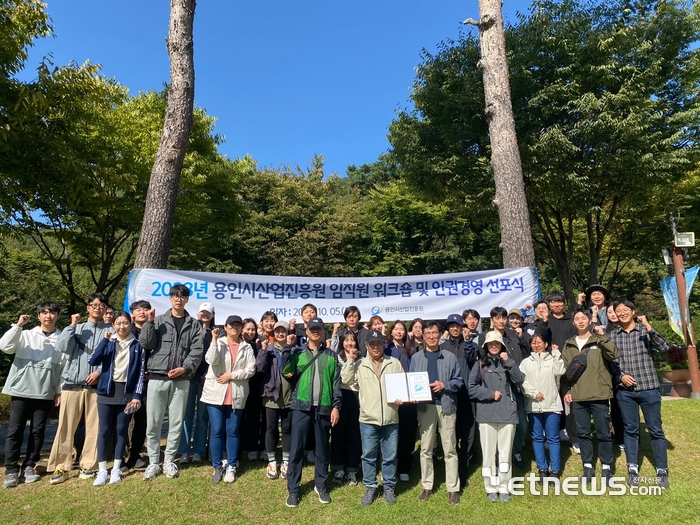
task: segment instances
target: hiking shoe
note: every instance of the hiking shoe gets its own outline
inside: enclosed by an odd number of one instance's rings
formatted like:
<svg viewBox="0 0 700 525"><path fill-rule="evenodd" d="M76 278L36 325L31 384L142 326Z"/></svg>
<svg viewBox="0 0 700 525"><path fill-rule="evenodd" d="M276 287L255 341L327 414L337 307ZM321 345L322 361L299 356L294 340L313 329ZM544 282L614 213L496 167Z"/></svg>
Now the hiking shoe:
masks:
<svg viewBox="0 0 700 525"><path fill-rule="evenodd" d="M24 470L23 475L23 479L25 484L30 484L39 481L41 477L40 475L36 473L35 469L31 466L27 466Z"/></svg>
<svg viewBox="0 0 700 525"><path fill-rule="evenodd" d="M156 478L161 471L160 466L156 463L152 464L149 464L145 471L143 479L145 481L150 481Z"/></svg>
<svg viewBox="0 0 700 525"><path fill-rule="evenodd" d="M221 482L223 475L223 468L221 467L214 467L214 472L211 479L213 483L217 483Z"/></svg>
<svg viewBox="0 0 700 525"><path fill-rule="evenodd" d="M284 479L288 478L287 477L288 467L288 461L283 461L280 468L280 476Z"/></svg>
<svg viewBox="0 0 700 525"><path fill-rule="evenodd" d="M344 480L345 476L345 473L343 469L336 471L333 477L333 482L337 484L342 484Z"/></svg>
<svg viewBox="0 0 700 525"><path fill-rule="evenodd" d="M663 489L667 489L671 486L668 477L668 471L664 469L657 469L657 485Z"/></svg>
<svg viewBox="0 0 700 525"><path fill-rule="evenodd" d="M314 491L315 491L319 498L320 503L324 504L328 504L331 503L331 498L327 491L325 486L320 488L318 487L314 487Z"/></svg>
<svg viewBox="0 0 700 525"><path fill-rule="evenodd" d="M504 502L508 502L512 499L511 498L510 494L506 493L501 493L500 496L501 501Z"/></svg>
<svg viewBox="0 0 700 525"><path fill-rule="evenodd" d="M172 479L179 477L179 470L177 466L174 462L170 461L168 462L164 462L163 467L163 471L167 478Z"/></svg>
<svg viewBox="0 0 700 525"><path fill-rule="evenodd" d="M108 474L107 470L99 470L97 474L93 483L93 486L103 486L107 483Z"/></svg>
<svg viewBox="0 0 700 525"><path fill-rule="evenodd" d="M361 505L366 506L370 505L376 497L377 487L367 487L365 493L361 499Z"/></svg>
<svg viewBox="0 0 700 525"><path fill-rule="evenodd" d="M226 474L223 480L226 483L233 483L236 479L236 468L232 466L228 465L226 469Z"/></svg>
<svg viewBox="0 0 700 525"><path fill-rule="evenodd" d="M386 503L392 505L396 503L396 495L395 495L393 487L391 487L385 486L383 490L384 495L384 499Z"/></svg>
<svg viewBox="0 0 700 525"><path fill-rule="evenodd" d="M257 451L249 451L247 455L248 462L249 461L257 461L258 457Z"/></svg>
<svg viewBox="0 0 700 525"><path fill-rule="evenodd" d="M295 508L298 506L299 498L299 494L297 493L289 493L287 498L285 502L286 506L291 508Z"/></svg>
<svg viewBox="0 0 700 525"><path fill-rule="evenodd" d="M349 472L347 473L348 485L351 486L356 486L358 483L357 478L357 474L354 472Z"/></svg>
<svg viewBox="0 0 700 525"><path fill-rule="evenodd" d="M19 483L19 474L17 473L8 473L10 474L6 474L5 479L3 483L3 487L4 489L16 487Z"/></svg>
<svg viewBox="0 0 700 525"><path fill-rule="evenodd" d="M122 480L122 473L121 469L118 469L112 468L109 483L112 484L120 483Z"/></svg>
<svg viewBox="0 0 700 525"><path fill-rule="evenodd" d="M595 475L595 470L591 467L584 467L583 472L583 476L582 476L585 483L591 483L592 479Z"/></svg>
<svg viewBox="0 0 700 525"><path fill-rule="evenodd" d="M278 479L279 475L277 471L277 469L276 462L269 462L267 468L267 477L270 479L275 480L273 479Z"/></svg>
<svg viewBox="0 0 700 525"><path fill-rule="evenodd" d="M56 469L50 479L50 484L58 484L62 483L68 479L68 473L65 471L61 469Z"/></svg>
<svg viewBox="0 0 700 525"><path fill-rule="evenodd" d="M190 461L194 464L201 464L202 460L202 458L200 454L194 453L192 456L192 460Z"/></svg>
<svg viewBox="0 0 700 525"><path fill-rule="evenodd" d="M309 451L306 451L305 453L305 457L308 463L313 464L315 463L315 454L313 450Z"/></svg>
<svg viewBox="0 0 700 525"><path fill-rule="evenodd" d="M496 503L498 500L498 493L488 493L487 496L488 500L493 503Z"/></svg>
<svg viewBox="0 0 700 525"><path fill-rule="evenodd" d="M185 453L187 454L182 454L180 459L179 461L179 465L182 466L188 465L190 462L190 458L189 454Z"/></svg>
<svg viewBox="0 0 700 525"><path fill-rule="evenodd" d="M85 469L81 468L80 470L79 479L84 480L86 480L91 479L95 477L95 472Z"/></svg>
<svg viewBox="0 0 700 525"><path fill-rule="evenodd" d="M449 492L448 495L448 500L450 505L456 505L460 503L460 497L459 492Z"/></svg>
<svg viewBox="0 0 700 525"><path fill-rule="evenodd" d="M639 476L638 471L633 469L629 469L628 472L627 481L627 485L630 487L637 487L639 484Z"/></svg>
<svg viewBox="0 0 700 525"><path fill-rule="evenodd" d="M403 473L399 475L399 480L402 482L408 482L409 480L409 476L407 473Z"/></svg>
<svg viewBox="0 0 700 525"><path fill-rule="evenodd" d="M430 497L432 493L432 491L428 489L424 489L419 496L419 502L423 502L427 501Z"/></svg>
<svg viewBox="0 0 700 525"><path fill-rule="evenodd" d="M514 454L513 457L514 463L517 468L521 470L525 469L525 464L522 458L521 454Z"/></svg>

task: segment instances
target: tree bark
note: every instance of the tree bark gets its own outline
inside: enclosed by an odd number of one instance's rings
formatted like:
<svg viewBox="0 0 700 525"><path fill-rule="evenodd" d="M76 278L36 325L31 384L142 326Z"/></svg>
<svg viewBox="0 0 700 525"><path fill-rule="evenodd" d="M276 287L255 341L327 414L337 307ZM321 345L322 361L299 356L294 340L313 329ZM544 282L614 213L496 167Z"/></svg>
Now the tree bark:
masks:
<svg viewBox="0 0 700 525"><path fill-rule="evenodd" d="M492 153L491 158L491 165L494 175L496 194L493 204L498 208L501 231L501 246L505 268L529 266L535 266L534 251L521 165L511 100L501 4L501 0L479 0L480 19L478 22L471 20L464 21L478 26L480 35L481 57L479 65L483 75L486 109Z"/></svg>
<svg viewBox="0 0 700 525"><path fill-rule="evenodd" d="M193 26L196 0L171 0L169 31L167 41L167 47L170 60L170 80L165 120L151 175L147 196L143 223L134 268L166 268L172 236L179 181L188 144L193 115L194 87Z"/></svg>

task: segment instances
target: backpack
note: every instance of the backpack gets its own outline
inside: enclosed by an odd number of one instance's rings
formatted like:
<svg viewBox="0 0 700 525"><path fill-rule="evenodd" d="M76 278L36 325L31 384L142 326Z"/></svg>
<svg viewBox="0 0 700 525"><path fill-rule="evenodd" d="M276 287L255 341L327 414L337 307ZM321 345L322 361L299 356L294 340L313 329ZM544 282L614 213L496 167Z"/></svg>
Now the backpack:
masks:
<svg viewBox="0 0 700 525"><path fill-rule="evenodd" d="M573 385L583 374L587 367L587 353L594 347L588 347L572 359L566 370L565 374L568 381Z"/></svg>

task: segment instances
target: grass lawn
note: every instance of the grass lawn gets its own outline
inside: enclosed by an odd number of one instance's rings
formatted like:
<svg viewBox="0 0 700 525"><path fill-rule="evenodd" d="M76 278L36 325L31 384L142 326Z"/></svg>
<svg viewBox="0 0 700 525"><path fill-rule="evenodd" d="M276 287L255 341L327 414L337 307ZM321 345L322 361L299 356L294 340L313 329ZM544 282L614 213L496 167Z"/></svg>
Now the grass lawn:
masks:
<svg viewBox="0 0 700 525"><path fill-rule="evenodd" d="M436 461L436 493L425 504L417 501L421 491L419 467L415 464L410 482L397 485L398 504L389 507L380 499L366 509L358 505L365 487L335 486L328 480L333 504L321 505L313 491L313 467L304 467L302 497L299 508L290 509L285 506L286 482L281 479L273 481L266 478L264 463L242 462L238 480L233 484L211 484L211 468L202 466L183 469L178 480L170 480L162 476L149 483L141 481L142 472L131 473L117 486L92 487L92 482L79 480L74 470L72 479L59 486L50 486L47 477L35 484L0 491L0 523L44 524L49 523L154 523L173 524L218 523L370 523L374 524L405 523L451 524L456 523L540 524L679 523L700 523L700 516L697 509L698 477L700 473L700 400L680 400L663 402L664 427L668 438L671 488L659 496L531 496L513 497L512 502L491 504L486 498L479 468L474 469L459 506L448 506L443 470ZM562 457L566 467L564 476L581 476L581 462L568 445L564 443ZM641 476L654 476L649 438L645 433L642 438ZM626 471L623 454L616 457L617 475L623 475Z"/></svg>

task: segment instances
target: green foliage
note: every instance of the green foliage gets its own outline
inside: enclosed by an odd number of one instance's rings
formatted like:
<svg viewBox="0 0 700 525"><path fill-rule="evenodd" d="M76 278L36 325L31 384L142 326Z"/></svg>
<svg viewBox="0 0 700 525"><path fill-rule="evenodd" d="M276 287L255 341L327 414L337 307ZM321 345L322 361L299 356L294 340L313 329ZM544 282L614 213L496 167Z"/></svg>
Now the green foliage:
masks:
<svg viewBox="0 0 700 525"><path fill-rule="evenodd" d="M38 0L0 0L0 84L21 70L27 58L27 51L35 39L52 35L52 26L45 10L46 4Z"/></svg>

